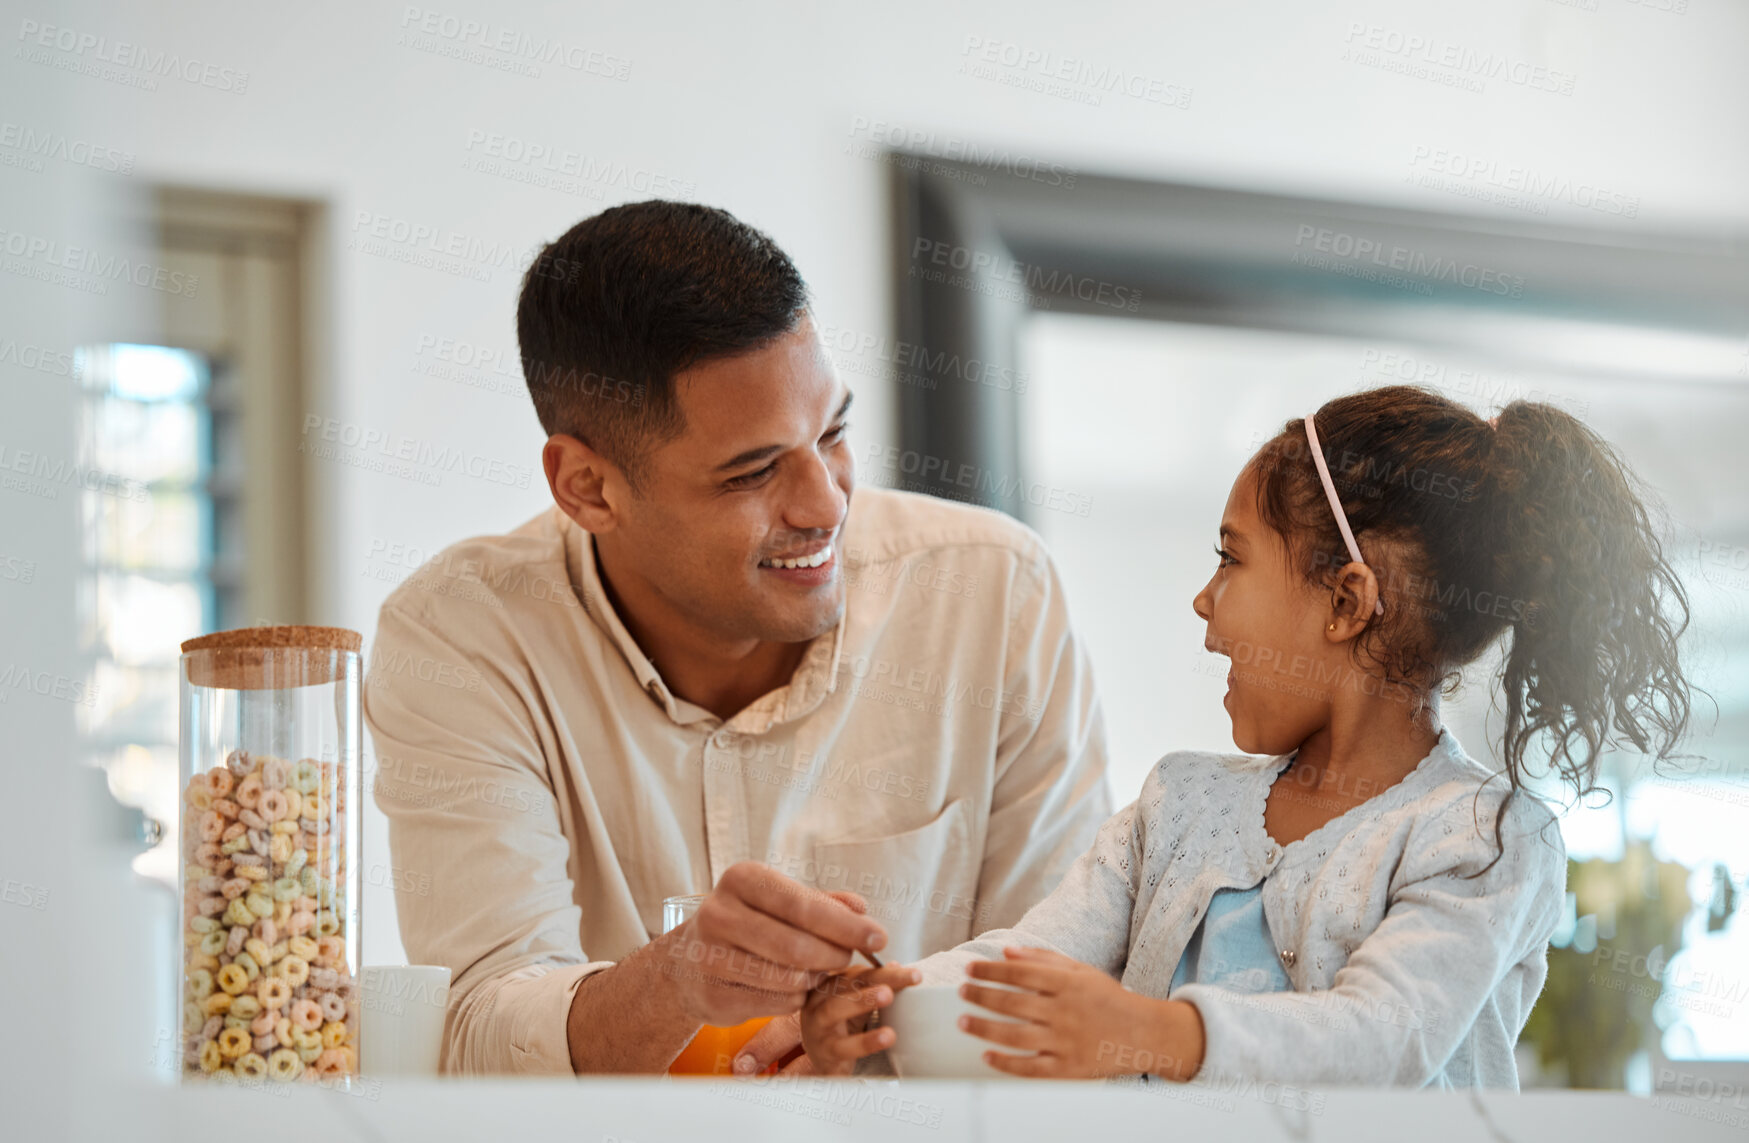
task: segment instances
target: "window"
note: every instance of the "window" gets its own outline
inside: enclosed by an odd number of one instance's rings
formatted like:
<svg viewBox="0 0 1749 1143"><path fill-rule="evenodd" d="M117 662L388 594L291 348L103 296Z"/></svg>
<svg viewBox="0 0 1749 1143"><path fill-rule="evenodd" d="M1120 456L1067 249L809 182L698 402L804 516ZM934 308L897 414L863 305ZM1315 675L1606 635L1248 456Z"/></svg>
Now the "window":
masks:
<svg viewBox="0 0 1749 1143"><path fill-rule="evenodd" d="M175 805L157 805L166 782L173 793L177 766L179 643L193 634L220 627L236 610L235 570L222 566L220 521L234 518L223 483L215 480L214 441L226 437L228 414L213 407L212 363L197 353L161 346L115 344L82 349L76 358L82 384L80 466L89 474L80 493L84 568L79 591L80 623L97 686L84 736L95 761L107 770L117 795L167 823ZM166 879L174 876L174 849L158 848L142 858L142 868Z"/></svg>
<svg viewBox="0 0 1749 1143"><path fill-rule="evenodd" d="M83 569L78 596L82 638L97 686L81 727L90 761L107 769L114 794L157 819L165 829L160 844L137 859L136 869L171 884L176 878L180 643L202 633L258 623L306 623L305 473L295 448L305 401L303 270L312 214L303 203L162 187L154 194L150 228L157 236L161 264L198 283L116 342L80 349L75 366L82 385L80 444Z"/></svg>

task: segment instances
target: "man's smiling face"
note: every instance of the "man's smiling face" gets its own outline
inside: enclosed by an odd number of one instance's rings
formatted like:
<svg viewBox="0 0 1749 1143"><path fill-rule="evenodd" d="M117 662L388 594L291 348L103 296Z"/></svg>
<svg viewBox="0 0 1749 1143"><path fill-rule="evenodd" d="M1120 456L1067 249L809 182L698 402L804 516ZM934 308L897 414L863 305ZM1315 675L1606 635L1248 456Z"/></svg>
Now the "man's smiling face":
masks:
<svg viewBox="0 0 1749 1143"><path fill-rule="evenodd" d="M851 393L837 377L808 315L794 329L761 349L701 363L676 377L675 395L686 426L680 434L649 451L638 493L623 500L614 532L601 541L615 545L619 574L633 574L675 614L725 640L753 639L790 644L810 640L834 627L842 614L845 593L841 564L842 529L854 485L854 464L846 435Z"/></svg>

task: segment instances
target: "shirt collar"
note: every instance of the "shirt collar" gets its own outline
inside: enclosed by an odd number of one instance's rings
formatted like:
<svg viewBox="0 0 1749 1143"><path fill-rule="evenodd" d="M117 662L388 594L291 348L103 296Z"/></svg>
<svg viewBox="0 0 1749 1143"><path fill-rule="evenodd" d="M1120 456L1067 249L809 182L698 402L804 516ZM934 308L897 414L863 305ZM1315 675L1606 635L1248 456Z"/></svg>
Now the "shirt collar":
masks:
<svg viewBox="0 0 1749 1143"><path fill-rule="evenodd" d="M600 572L592 535L554 507L562 529L567 529L567 554L584 608L612 642L634 674L639 685L676 723L687 725L702 721L717 722L716 715L673 694L624 624L609 599ZM773 725L797 719L819 706L836 688L849 609L848 597L834 630L811 641L789 683L765 694L732 717L726 725L731 729L751 734L763 733Z"/></svg>

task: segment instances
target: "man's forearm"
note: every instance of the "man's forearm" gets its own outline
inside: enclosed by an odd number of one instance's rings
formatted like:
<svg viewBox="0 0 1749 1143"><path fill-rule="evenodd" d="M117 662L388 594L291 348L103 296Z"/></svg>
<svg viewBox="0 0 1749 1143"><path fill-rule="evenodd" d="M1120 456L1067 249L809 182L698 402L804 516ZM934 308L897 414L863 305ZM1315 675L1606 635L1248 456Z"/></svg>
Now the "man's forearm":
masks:
<svg viewBox="0 0 1749 1143"><path fill-rule="evenodd" d="M575 992L566 1025L571 1064L577 1074L608 1073L662 1074L702 1025L684 1010L674 978L662 971L670 959L664 954L665 939L659 938L612 966L584 979Z"/></svg>

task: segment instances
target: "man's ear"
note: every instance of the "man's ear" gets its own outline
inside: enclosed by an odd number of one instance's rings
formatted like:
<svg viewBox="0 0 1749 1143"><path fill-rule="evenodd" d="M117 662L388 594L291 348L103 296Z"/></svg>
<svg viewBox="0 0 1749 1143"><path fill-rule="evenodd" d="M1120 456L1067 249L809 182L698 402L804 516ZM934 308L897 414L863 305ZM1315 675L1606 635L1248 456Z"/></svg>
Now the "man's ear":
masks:
<svg viewBox="0 0 1749 1143"><path fill-rule="evenodd" d="M543 465L550 491L560 510L592 535L611 532L618 522L618 506L626 486L623 473L616 465L578 438L567 434L554 434L547 440L542 453Z"/></svg>

